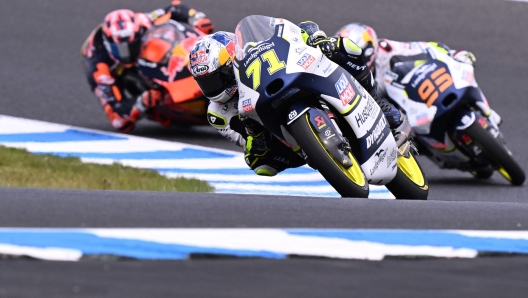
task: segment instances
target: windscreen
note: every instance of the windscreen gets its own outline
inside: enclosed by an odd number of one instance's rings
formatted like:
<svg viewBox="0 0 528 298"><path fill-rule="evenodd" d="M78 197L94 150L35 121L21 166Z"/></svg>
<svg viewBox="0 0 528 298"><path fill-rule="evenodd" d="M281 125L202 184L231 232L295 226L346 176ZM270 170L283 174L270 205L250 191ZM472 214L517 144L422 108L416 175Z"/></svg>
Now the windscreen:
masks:
<svg viewBox="0 0 528 298"><path fill-rule="evenodd" d="M252 15L254 16L249 16L240 21L235 31L236 39L236 55L238 60L243 60L249 52L251 48L255 47L258 43L269 39L275 34L275 26L284 22L283 19L269 17L258 15Z"/></svg>
<svg viewBox="0 0 528 298"><path fill-rule="evenodd" d="M185 37L183 35L172 23L166 23L161 25L155 26L148 30L142 39L142 44L141 57L151 62L162 63L166 63L169 57L169 51L176 47Z"/></svg>

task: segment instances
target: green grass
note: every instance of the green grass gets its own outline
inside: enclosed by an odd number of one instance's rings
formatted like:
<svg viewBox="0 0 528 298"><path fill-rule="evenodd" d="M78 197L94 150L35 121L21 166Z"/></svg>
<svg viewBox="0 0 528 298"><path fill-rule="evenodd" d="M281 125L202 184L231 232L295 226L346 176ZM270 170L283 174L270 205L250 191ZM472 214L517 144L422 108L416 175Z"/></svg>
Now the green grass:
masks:
<svg viewBox="0 0 528 298"><path fill-rule="evenodd" d="M72 189L115 190L175 191L188 192L211 192L215 189L206 182L195 179L178 178L174 179L165 177L154 171L132 168L115 163L111 165L104 165L84 163L77 157L68 157L64 158L50 155L35 155L23 150L0 146L0 187L49 188Z"/></svg>

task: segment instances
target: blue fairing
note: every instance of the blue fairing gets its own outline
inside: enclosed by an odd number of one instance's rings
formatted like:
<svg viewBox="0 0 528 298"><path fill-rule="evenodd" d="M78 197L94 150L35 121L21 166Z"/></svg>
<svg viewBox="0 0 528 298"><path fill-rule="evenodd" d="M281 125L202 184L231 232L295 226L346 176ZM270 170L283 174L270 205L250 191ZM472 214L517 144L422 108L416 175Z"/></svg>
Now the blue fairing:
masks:
<svg viewBox="0 0 528 298"><path fill-rule="evenodd" d="M339 67L330 75L327 78L308 73L295 73L287 74L285 67L271 74L263 66L260 75L260 85L255 89L260 95L255 109L265 127L277 136L283 137L280 125L287 123L289 111L300 109L298 105L296 108L289 109L289 107L294 101L287 99L297 96L302 93L304 96L312 94L318 96L321 94L325 94L339 98L335 85L342 74L348 74L345 70ZM279 33L282 32L284 25L277 25L275 28L275 34L268 40L259 43L254 47L266 47L266 51L274 49L277 56L278 60L286 62L288 58L290 43L281 37ZM259 59L259 55L247 55L244 59L235 61L239 67L240 80L244 85L253 86L253 82L251 77L244 75L248 67L255 59ZM351 84L356 94L360 93L355 84ZM277 117L269 117L274 114ZM298 112L302 112L301 108Z"/></svg>

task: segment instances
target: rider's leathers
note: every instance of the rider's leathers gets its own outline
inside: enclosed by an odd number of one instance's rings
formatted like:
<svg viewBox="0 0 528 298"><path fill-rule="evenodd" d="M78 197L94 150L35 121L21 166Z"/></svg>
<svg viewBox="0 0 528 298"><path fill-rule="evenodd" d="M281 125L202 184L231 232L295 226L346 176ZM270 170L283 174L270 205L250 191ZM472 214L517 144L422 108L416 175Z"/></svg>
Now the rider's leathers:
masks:
<svg viewBox="0 0 528 298"><path fill-rule="evenodd" d="M130 131L134 126L135 120L139 113L135 108L136 98L125 91L123 78L128 75L138 75L137 70L134 65L124 67L110 56L104 45L102 36L103 32L101 24L94 29L83 45L81 51L82 64L91 90L95 93L113 127L124 132ZM170 18L176 21L186 23L190 21L196 10L190 8L178 1L173 1L171 5L164 9L158 9L144 15L152 22L164 15L170 12ZM159 122L163 124L161 120Z"/></svg>

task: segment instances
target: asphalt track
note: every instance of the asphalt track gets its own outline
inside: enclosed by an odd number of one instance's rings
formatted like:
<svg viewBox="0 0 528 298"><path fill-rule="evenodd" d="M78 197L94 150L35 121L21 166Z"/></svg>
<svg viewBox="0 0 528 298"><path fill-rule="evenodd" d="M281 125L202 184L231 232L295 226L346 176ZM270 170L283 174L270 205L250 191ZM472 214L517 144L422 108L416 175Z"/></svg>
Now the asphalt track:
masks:
<svg viewBox="0 0 528 298"><path fill-rule="evenodd" d="M222 194L213 195L208 194L146 192L5 189L0 188L0 210L10 210L1 214L0 227L141 227L248 228L365 228L388 229L466 229L489 230L526 230L528 226L528 204L513 202L477 202L465 201L457 202L435 201L427 202L341 198L316 198L281 196L257 196Z"/></svg>
<svg viewBox="0 0 528 298"><path fill-rule="evenodd" d="M269 261L205 260L194 262L110 262L53 263L18 261L0 262L0 296L18 297L111 296L147 296L226 297L299 297L349 297L353 294L369 297L433 297L458 296L473 297L524 296L527 289L528 265L526 257L468 260L389 260L381 262L310 260ZM308 198L140 193L82 192L0 189L0 226L23 227L280 227L414 228L469 229L526 229L528 222L526 187L510 187L497 174L489 181L477 181L462 172L440 170L425 160L423 164L431 185L430 202L406 202ZM528 162L525 116L527 109L528 43L526 37L528 3L493 0L357 0L352 2L303 0L271 1L198 0L187 3L207 13L220 30L232 31L239 19L251 13L288 18L294 22L309 19L317 22L330 34L347 22L358 21L374 26L379 36L399 40L441 40L453 48L471 50L477 57L476 78L491 104L506 120L501 128L516 158L525 169ZM165 6L168 1L115 0L111 1L19 0L0 2L0 58L0 113L15 116L112 131L100 106L88 89L79 63L79 48L86 37L110 10L123 7L146 11ZM141 124L134 134L228 149L236 149L209 127L164 129L154 124Z"/></svg>

